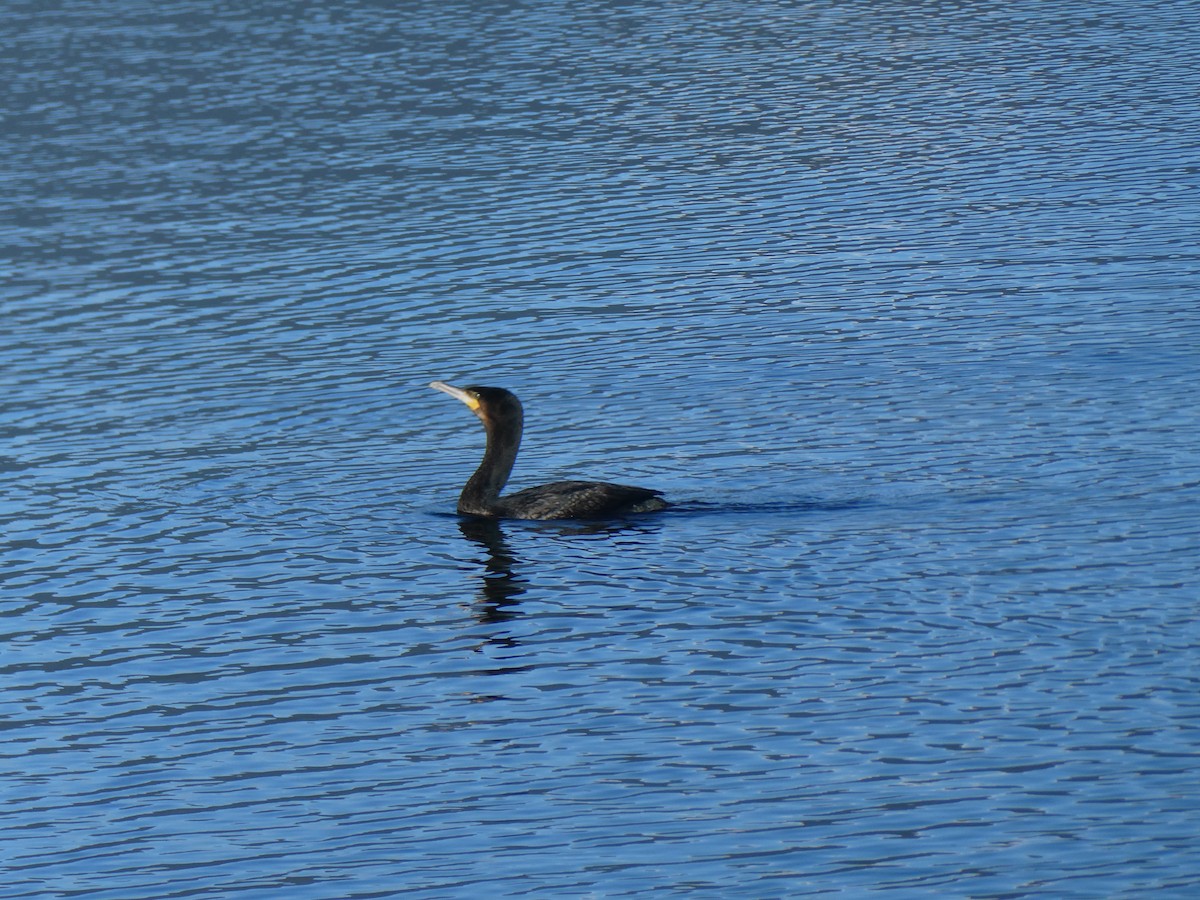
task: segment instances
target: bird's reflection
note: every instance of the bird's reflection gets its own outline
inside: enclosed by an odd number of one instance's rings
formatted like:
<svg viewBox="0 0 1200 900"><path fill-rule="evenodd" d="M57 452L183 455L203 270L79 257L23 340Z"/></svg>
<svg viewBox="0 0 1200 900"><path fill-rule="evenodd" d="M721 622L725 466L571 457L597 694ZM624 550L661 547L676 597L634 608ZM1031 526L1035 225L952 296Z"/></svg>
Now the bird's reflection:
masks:
<svg viewBox="0 0 1200 900"><path fill-rule="evenodd" d="M500 520L493 518L464 516L459 518L459 528L463 536L486 551L484 571L481 575L477 618L484 623L496 623L510 620L517 616L520 596L526 592L526 579L519 574L520 561L514 554ZM659 520L629 519L612 521L590 521L566 520L559 522L537 522L537 531L565 537L604 535L611 536L654 532L662 526Z"/></svg>
<svg viewBox="0 0 1200 900"><path fill-rule="evenodd" d="M483 548L487 554L484 572L481 577L478 619L485 623L495 623L509 620L517 616L518 597L525 592L521 577L515 573L516 560L498 520L479 517L461 517L459 521L460 531L467 539Z"/></svg>

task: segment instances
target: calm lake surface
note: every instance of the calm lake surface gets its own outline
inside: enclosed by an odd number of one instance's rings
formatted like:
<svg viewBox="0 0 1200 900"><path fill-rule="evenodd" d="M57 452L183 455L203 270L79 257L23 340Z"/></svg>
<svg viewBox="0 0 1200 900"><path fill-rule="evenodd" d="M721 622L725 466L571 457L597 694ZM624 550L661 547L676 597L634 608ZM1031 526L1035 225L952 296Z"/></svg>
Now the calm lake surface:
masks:
<svg viewBox="0 0 1200 900"><path fill-rule="evenodd" d="M1192 897L1200 886L1200 233L1200 13L1194 3L660 2L224 4L128 2L5 5L0 320L1 898L734 897ZM623 523L478 523L453 515L457 492L480 458L483 432L462 405L425 387L431 379L508 386L526 403L527 436L513 487L578 476L659 487L674 509Z"/></svg>

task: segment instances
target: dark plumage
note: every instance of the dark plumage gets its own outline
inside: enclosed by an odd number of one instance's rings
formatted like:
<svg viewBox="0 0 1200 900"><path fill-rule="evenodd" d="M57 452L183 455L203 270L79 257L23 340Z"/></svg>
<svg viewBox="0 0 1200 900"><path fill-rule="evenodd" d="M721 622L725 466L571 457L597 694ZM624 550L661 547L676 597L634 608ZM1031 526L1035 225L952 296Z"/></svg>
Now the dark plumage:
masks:
<svg viewBox="0 0 1200 900"><path fill-rule="evenodd" d="M657 490L602 482L563 481L525 489L504 497L500 496L515 463L523 429L523 409L516 396L503 388L472 386L460 389L436 380L429 385L460 400L480 418L486 431L487 443L482 463L463 488L457 507L459 514L500 518L533 519L591 519L662 510L669 505Z"/></svg>

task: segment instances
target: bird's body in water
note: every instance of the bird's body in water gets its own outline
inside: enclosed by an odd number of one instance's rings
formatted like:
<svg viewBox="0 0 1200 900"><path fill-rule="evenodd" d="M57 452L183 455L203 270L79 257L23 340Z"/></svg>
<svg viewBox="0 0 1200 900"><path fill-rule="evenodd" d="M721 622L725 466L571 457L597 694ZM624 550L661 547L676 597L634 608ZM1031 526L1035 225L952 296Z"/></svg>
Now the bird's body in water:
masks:
<svg viewBox="0 0 1200 900"><path fill-rule="evenodd" d="M480 466L467 482L459 498L457 510L460 514L498 518L531 519L597 519L661 510L669 506L657 490L602 482L562 481L530 488L500 497L517 457L523 426L523 409L516 396L503 388L472 386L458 388L436 380L429 386L457 398L470 408L483 423L487 438L485 453Z"/></svg>

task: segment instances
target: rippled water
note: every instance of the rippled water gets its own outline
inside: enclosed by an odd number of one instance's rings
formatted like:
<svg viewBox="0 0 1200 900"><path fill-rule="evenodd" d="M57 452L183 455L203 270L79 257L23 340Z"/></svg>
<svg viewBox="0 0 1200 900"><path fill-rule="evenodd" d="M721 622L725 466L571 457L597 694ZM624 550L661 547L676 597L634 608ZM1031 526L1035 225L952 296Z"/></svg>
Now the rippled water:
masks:
<svg viewBox="0 0 1200 900"><path fill-rule="evenodd" d="M212 5L8 3L4 33L0 454L3 487L0 897L712 896L1191 896L1200 883L1200 624L1196 619L1200 481L1199 201L1200 19L1192 4L664 3ZM630 523L470 523L451 514L483 439L467 411L424 385L433 378L507 385L525 400L528 431L514 486L576 476L661 487L677 508Z"/></svg>

